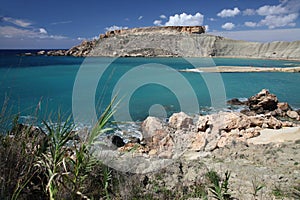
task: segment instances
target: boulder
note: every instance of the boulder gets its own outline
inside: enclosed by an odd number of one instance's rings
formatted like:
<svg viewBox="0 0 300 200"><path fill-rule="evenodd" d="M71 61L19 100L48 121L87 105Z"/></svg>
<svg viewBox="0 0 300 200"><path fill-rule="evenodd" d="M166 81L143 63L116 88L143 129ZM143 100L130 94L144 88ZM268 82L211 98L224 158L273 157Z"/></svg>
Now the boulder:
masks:
<svg viewBox="0 0 300 200"><path fill-rule="evenodd" d="M208 129L211 124L210 122L209 124L209 116L199 116L199 118L196 125L198 131L203 132L204 132Z"/></svg>
<svg viewBox="0 0 300 200"><path fill-rule="evenodd" d="M271 94L268 90L264 89L257 94L256 95L249 98L247 104L248 105L250 110L255 112L258 114L263 114L274 110L277 109L277 105L278 101L277 97L273 94Z"/></svg>
<svg viewBox="0 0 300 200"><path fill-rule="evenodd" d="M142 131L143 135L144 138L148 138L152 136L156 135L156 134L158 130L162 130L164 127L162 122L159 118L155 117L149 116L143 122L141 126Z"/></svg>
<svg viewBox="0 0 300 200"><path fill-rule="evenodd" d="M224 124L222 129L226 131L230 131L234 129L240 129L238 130L249 128L251 124L251 122L247 117L246 115L240 113L234 112L230 113L224 113L222 114L223 124Z"/></svg>
<svg viewBox="0 0 300 200"><path fill-rule="evenodd" d="M204 150L206 144L206 140L203 134L199 133L196 133L191 139L191 141L190 150L195 151L200 151Z"/></svg>
<svg viewBox="0 0 300 200"><path fill-rule="evenodd" d="M287 116L293 119L299 119L299 115L296 111L292 111L291 110L287 111Z"/></svg>
<svg viewBox="0 0 300 200"><path fill-rule="evenodd" d="M112 144L113 144L118 147L121 147L125 145L125 143L121 137L116 135L113 135L111 139L112 140Z"/></svg>
<svg viewBox="0 0 300 200"><path fill-rule="evenodd" d="M234 98L232 99L227 101L227 104L234 105L244 105L248 102L243 102L236 98Z"/></svg>
<svg viewBox="0 0 300 200"><path fill-rule="evenodd" d="M175 113L170 117L169 122L169 126L173 128L179 129L188 128L192 125L193 125L193 119L189 116L183 112L179 112L181 113Z"/></svg>
<svg viewBox="0 0 300 200"><path fill-rule="evenodd" d="M276 119L275 117L271 116L270 118L266 118L264 124L268 126L264 126L267 128L274 129L280 129L282 127L282 123L281 121Z"/></svg>
<svg viewBox="0 0 300 200"><path fill-rule="evenodd" d="M277 103L277 105L278 109L284 112L288 112L286 111L291 110L291 108L287 102L281 102Z"/></svg>

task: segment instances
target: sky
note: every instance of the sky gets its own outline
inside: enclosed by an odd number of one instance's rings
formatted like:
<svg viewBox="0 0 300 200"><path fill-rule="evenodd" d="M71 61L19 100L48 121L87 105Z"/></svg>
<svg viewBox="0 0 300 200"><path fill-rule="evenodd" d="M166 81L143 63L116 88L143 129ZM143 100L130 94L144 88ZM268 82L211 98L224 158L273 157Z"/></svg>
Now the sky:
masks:
<svg viewBox="0 0 300 200"><path fill-rule="evenodd" d="M184 0L110 0L106 1L92 0L79 1L55 0L48 1L34 0L0 0L1 5L0 10L0 49L50 49L69 48L80 43L82 41L97 38L100 34L110 30L126 28L155 26L194 25L201 25L206 26L208 34L218 35L234 39L262 42L283 41L291 41L300 40L300 0Z"/></svg>

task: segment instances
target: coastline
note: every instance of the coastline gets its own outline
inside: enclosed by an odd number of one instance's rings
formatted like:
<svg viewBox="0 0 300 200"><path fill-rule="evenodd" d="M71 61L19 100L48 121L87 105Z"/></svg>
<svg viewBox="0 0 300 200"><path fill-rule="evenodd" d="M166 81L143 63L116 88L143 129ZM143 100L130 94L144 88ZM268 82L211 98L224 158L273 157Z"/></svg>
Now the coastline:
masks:
<svg viewBox="0 0 300 200"><path fill-rule="evenodd" d="M288 67L284 68L276 67L262 67L242 66L217 66L215 67L203 67L192 69L179 70L179 71L184 72L190 72L199 73L203 72L212 73L243 73L262 72L278 72L295 73L299 73L300 71L300 66L296 67Z"/></svg>

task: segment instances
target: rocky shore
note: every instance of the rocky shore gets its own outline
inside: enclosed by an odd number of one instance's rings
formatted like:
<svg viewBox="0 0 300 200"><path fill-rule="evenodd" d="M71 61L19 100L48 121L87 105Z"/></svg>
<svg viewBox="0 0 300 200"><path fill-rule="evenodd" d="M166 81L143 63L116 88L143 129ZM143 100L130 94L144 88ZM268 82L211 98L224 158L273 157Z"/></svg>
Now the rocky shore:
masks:
<svg viewBox="0 0 300 200"><path fill-rule="evenodd" d="M246 106L241 112L221 112L214 114L202 116L198 115L190 116L182 112L173 114L167 122L155 117L149 116L141 125L143 138L133 138L124 142L119 134L109 138L113 140L108 146L97 149L95 155L101 158L105 163L112 167L119 167L119 170L138 173L135 180L142 182L147 178L147 182L144 187L145 191L154 187L153 183L157 178L157 173L161 178L156 187L165 187L174 191L179 183L188 187L201 180L210 169L222 174L229 170L232 174L232 181L230 185L232 194L237 199L253 199L253 184L260 184L264 187L260 194L261 199L271 199L275 196L271 193L278 187L284 192L292 192L290 187L300 183L300 156L297 150L300 146L300 112L294 110L285 102L279 102L275 95L265 89L243 102L236 99L229 100L228 104Z"/></svg>
<svg viewBox="0 0 300 200"><path fill-rule="evenodd" d="M178 157L182 150L198 152L201 151L211 152L217 149L239 143L248 143L250 139L260 136L260 133L265 130L277 130L281 129L288 130L288 127L300 127L300 119L299 110L295 111L285 102L279 102L276 96L265 89L264 89L254 96L250 97L247 101L242 102L237 99L228 100L228 104L235 105L243 105L247 107L240 112L221 112L214 114L202 116L198 115L190 116L182 112L173 114L166 122L159 118L150 116L143 121L141 125L141 129L143 134L142 138L127 142L112 142L118 146L118 151L123 152L131 151L132 148L136 148L137 152L150 156L157 156L163 158L169 158ZM300 139L299 133L294 140ZM122 139L116 140L117 135L114 140L119 141Z"/></svg>
<svg viewBox="0 0 300 200"><path fill-rule="evenodd" d="M89 187L94 187L95 181L101 181L101 170L109 168L111 174L121 185L116 185L112 180L112 188L120 187L117 192L109 190L111 199L139 199L143 198L156 199L216 199L217 186L223 185L220 189L221 199L300 199L300 156L299 152L300 144L300 110L295 110L286 102L280 102L277 96L264 89L257 94L244 101L237 99L231 99L227 103L232 106L241 106L245 108L240 112L220 112L208 115L188 115L182 112L173 114L167 121L150 116L141 123L140 127L142 138L125 137L121 134L107 135L95 142L89 150L104 166L100 171L94 171L88 176L95 179L89 181ZM12 129L10 133L20 133L10 135L7 140L1 140L7 145L9 140L19 141L29 151L25 155L29 155L49 142L50 137L40 128L18 124ZM72 162L80 159L82 155L77 147L87 134L87 130L70 131L70 141L61 149ZM37 188L30 190L32 194L43 194L43 183L31 181ZM19 139L24 133L28 134L26 140L31 141L24 144ZM65 175L65 170L70 170L66 164L62 169ZM91 188L82 188L87 192ZM82 197L82 193L76 193Z"/></svg>
<svg viewBox="0 0 300 200"><path fill-rule="evenodd" d="M288 42L279 42L263 43L234 40L218 36L210 35L205 33L205 27L201 26L163 26L161 27L150 27L127 29L111 31L99 35L99 38L91 41L84 41L80 44L68 50L49 51L47 52L43 51L38 53L38 55L59 56L93 56L116 57L227 57L248 58L271 59L283 59L300 60L300 41Z"/></svg>

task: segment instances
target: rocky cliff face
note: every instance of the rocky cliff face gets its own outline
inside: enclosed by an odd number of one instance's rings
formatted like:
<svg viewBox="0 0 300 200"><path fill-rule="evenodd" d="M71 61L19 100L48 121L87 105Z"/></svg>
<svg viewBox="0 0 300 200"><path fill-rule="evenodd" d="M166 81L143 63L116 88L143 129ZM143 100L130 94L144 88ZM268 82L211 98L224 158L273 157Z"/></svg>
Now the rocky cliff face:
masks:
<svg viewBox="0 0 300 200"><path fill-rule="evenodd" d="M100 35L98 40L85 42L63 53L64 55L81 56L97 56L120 57L209 57L213 56L224 57L264 58L281 59L300 59L300 41L290 42L282 42L262 43L233 40L217 36L205 34L205 27L201 26L168 26L166 27L154 27L138 28L110 31Z"/></svg>
<svg viewBox="0 0 300 200"><path fill-rule="evenodd" d="M138 35L136 34L155 33L163 34L174 33L189 33L198 34L205 33L205 27L203 26L162 26L158 27L148 27L140 28L126 29L118 30L108 31L104 34L100 34L99 37L101 39L110 37L118 35L124 35L133 34Z"/></svg>

